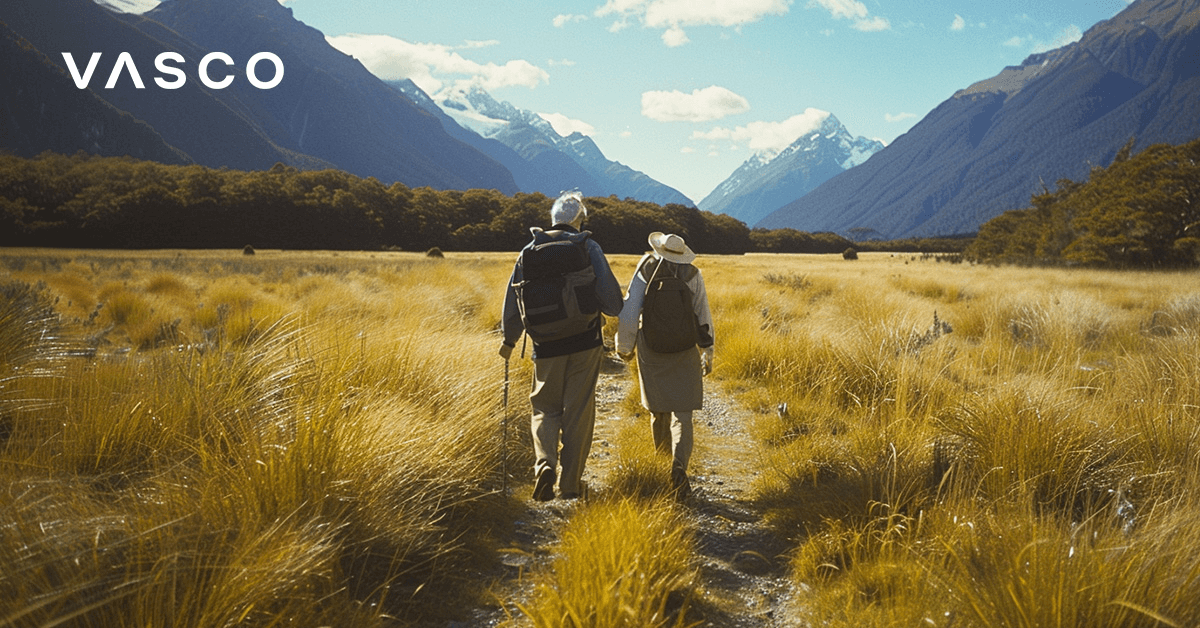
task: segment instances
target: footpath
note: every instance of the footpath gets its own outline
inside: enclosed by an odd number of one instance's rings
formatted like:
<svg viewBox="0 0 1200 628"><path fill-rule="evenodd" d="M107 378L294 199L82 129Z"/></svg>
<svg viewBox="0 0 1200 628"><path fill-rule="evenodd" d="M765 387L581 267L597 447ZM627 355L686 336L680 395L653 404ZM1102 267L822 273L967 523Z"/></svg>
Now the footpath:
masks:
<svg viewBox="0 0 1200 628"><path fill-rule="evenodd" d="M760 465L759 451L747 428L752 416L716 380L705 380L705 407L694 415L696 446L689 471L693 495L684 508L695 532L699 580L697 586L705 621L702 626L738 628L779 628L803 625L796 608L794 586L788 578L786 544L772 533L749 499ZM577 506L569 502L555 500L544 504L528 501L516 524L514 550L504 555L505 570L493 586L493 593L503 601L503 608L480 609L471 621L452 624L449 628L513 626L528 626L516 605L530 603L533 592L533 574L549 568L560 531ZM630 421L645 421L646 439L651 439L648 416L626 417L620 407L632 384L628 370L617 360L608 360L597 384L597 423L585 478L593 494L606 490L606 476L615 463L614 436ZM528 428L524 417L512 421L517 429Z"/></svg>

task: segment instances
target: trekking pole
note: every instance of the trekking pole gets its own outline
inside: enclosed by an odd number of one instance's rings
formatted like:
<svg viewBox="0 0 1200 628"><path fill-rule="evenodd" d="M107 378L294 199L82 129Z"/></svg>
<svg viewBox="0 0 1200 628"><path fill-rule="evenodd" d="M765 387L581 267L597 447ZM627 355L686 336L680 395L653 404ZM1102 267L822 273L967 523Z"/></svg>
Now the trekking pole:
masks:
<svg viewBox="0 0 1200 628"><path fill-rule="evenodd" d="M504 362L503 405L503 409L504 415L502 421L502 491L505 496L508 496L507 489L507 426L509 411L509 406L508 402L509 394L509 359L506 358Z"/></svg>

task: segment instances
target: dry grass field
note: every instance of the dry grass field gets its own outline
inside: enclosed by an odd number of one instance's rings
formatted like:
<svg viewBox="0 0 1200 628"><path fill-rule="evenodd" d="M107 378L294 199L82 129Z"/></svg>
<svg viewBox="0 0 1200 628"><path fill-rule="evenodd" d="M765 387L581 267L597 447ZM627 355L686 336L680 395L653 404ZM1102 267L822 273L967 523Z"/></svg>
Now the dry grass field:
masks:
<svg viewBox="0 0 1200 628"><path fill-rule="evenodd" d="M3 249L0 260L0 626L446 625L464 609L490 603L488 573L526 494L528 360L514 360L507 430L502 407L503 363L496 355L500 300L515 254L449 254L442 260L409 253L182 251L113 252ZM1200 621L1200 275L985 267L870 253L853 262L834 256L701 257L717 327L715 387L756 411L752 431L762 459L753 499L792 546L788 564L804 599L777 625L876 626L1192 626ZM684 625L691 616L664 612L695 586L688 524L679 507L644 494L631 462L566 522L554 563L512 624L591 626ZM637 257L613 256L614 272L626 283ZM503 494L505 468L519 486Z"/></svg>

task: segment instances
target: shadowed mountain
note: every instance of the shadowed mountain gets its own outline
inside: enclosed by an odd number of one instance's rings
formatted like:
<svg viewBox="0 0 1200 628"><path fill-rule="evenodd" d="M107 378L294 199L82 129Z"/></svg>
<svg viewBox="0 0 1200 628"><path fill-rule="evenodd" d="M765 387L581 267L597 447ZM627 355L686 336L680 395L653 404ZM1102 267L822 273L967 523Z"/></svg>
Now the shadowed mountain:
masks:
<svg viewBox="0 0 1200 628"><path fill-rule="evenodd" d="M32 157L46 150L70 155L80 150L103 156L125 156L171 164L188 164L192 160L181 151L167 144L153 128L95 96L91 91L78 89L66 72L4 24L0 22L0 137L4 138L3 147L18 156Z"/></svg>
<svg viewBox="0 0 1200 628"><path fill-rule="evenodd" d="M117 18L116 14L87 0L7 0L0 4L0 18L66 73L63 51L71 53L82 75L94 51L102 54L87 87L93 94L151 126L168 143L189 155L195 162L206 166L245 169L268 168L278 161L298 166L317 165L317 161L274 144L254 121L219 99L195 75L198 59L190 57L182 67L187 73L187 82L178 89L161 89L153 82L155 58L161 53L177 49L149 36ZM139 89L128 71L122 70L113 88L106 87L121 52L128 52L145 87ZM188 57L190 50L176 50Z"/></svg>
<svg viewBox="0 0 1200 628"><path fill-rule="evenodd" d="M1049 52L1030 56L1022 63L954 94L905 134L863 164L834 177L810 193L767 216L755 226L770 228L789 227L807 231L872 229L889 238L971 232L1003 211L1027 206L1031 195L1063 178L1081 180L1093 165L1106 165L1130 138L1136 138L1135 151L1156 143L1184 143L1200 135L1200 0L1138 0L1112 19L1096 24L1076 43Z"/></svg>
<svg viewBox="0 0 1200 628"><path fill-rule="evenodd" d="M82 74L93 52L102 53L86 91L151 126L167 142L204 166L256 170L267 169L279 162L302 168L338 168L363 177L372 176L387 184L397 180L411 187L429 186L438 189L496 189L507 194L518 190L508 170L495 160L447 134L439 121L369 73L359 62L331 47L321 33L292 18L291 11L273 0L167 0L143 15L120 14L86 0L8 0L0 6L0 18L66 73L62 52L70 52ZM244 76L249 57L263 51L276 53L285 68L282 82L273 89L257 89ZM174 79L156 70L155 58L162 52L179 52L186 61L172 65L186 73L186 81L179 89L164 89L153 83L155 78ZM232 67L218 61L208 68L214 80L230 74L234 82L224 89L207 88L198 77L199 60L210 51L225 52L235 61ZM144 87L138 89L129 71L122 69L113 88L106 87L121 52L129 52ZM255 74L268 80L275 72L271 63L259 63Z"/></svg>
<svg viewBox="0 0 1200 628"><path fill-rule="evenodd" d="M207 49L227 52L236 60L243 60L260 51L272 51L282 58L287 69L285 80L273 90L256 90L244 81L236 82L240 98L250 106L270 136L282 144L330 162L358 176L374 176L384 182L400 181L411 187L428 186L438 189L496 189L506 194L518 191L511 174L502 164L448 135L438 120L366 70L360 62L330 46L321 32L293 18L291 10L272 0L167 0L145 14L144 19L157 21Z"/></svg>

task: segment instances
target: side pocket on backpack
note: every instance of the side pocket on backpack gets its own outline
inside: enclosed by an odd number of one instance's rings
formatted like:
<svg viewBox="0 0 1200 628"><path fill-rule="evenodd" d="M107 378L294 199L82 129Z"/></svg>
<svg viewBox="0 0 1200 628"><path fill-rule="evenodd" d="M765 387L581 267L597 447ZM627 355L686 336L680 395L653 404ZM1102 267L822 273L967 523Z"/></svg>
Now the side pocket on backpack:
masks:
<svg viewBox="0 0 1200 628"><path fill-rule="evenodd" d="M586 284L575 286L575 295L581 313L586 314L593 314L599 311L599 301L596 292L596 286L597 282L594 280Z"/></svg>

